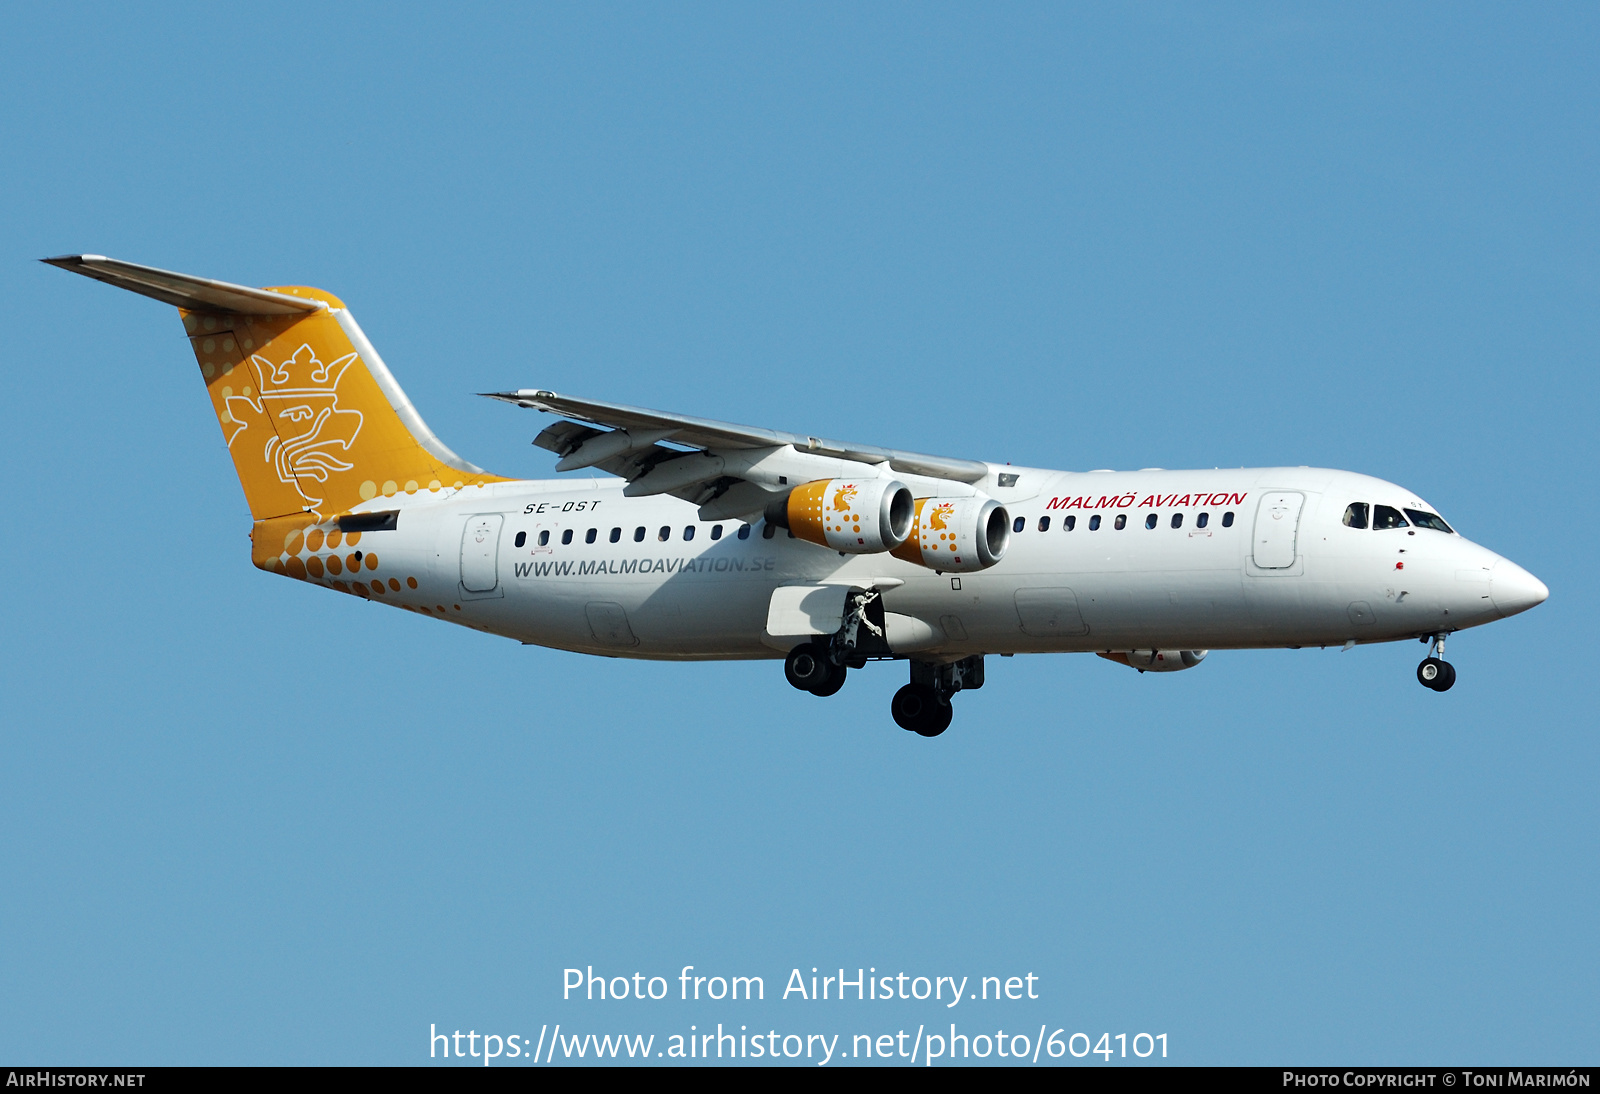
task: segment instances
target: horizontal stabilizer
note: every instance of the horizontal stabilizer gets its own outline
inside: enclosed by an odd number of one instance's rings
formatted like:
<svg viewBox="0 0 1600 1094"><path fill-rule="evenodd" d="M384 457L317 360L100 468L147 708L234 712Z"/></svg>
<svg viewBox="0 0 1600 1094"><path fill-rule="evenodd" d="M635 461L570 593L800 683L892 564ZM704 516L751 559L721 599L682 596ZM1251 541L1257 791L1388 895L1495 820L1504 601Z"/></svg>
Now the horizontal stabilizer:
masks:
<svg viewBox="0 0 1600 1094"><path fill-rule="evenodd" d="M45 263L192 311L220 311L251 315L295 315L318 311L327 305L320 301L304 299L277 292L187 275L112 259L97 255L69 255L42 259Z"/></svg>

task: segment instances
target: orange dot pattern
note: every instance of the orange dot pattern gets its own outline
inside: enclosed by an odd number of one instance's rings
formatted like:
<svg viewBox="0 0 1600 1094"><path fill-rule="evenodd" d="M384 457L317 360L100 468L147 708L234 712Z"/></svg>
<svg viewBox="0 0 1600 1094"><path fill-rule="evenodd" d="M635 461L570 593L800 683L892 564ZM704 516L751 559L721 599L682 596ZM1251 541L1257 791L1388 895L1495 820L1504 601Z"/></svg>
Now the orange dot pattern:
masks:
<svg viewBox="0 0 1600 1094"><path fill-rule="evenodd" d="M300 580L317 583L335 590L367 599L384 598L402 608L421 614L445 616L445 607L408 603L406 593L425 592L423 584L415 575L384 573L382 561L376 553L353 549L360 541L361 533L341 533L336 525L293 525L307 518L288 517L259 522L252 532L254 562L261 569ZM356 575L364 570L373 576L355 581L340 580L342 574ZM281 544L281 549L274 551L272 544Z"/></svg>
<svg viewBox="0 0 1600 1094"><path fill-rule="evenodd" d="M970 498L955 499L917 498L912 532L905 543L891 552L895 557L940 571L968 572L980 568L976 539L978 531L970 510L963 510L974 500Z"/></svg>

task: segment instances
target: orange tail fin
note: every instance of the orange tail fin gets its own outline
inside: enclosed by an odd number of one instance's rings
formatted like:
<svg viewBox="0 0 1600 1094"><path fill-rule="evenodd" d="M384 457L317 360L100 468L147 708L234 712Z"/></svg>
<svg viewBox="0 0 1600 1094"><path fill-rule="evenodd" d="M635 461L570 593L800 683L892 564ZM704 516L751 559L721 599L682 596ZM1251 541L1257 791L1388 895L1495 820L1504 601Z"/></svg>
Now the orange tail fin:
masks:
<svg viewBox="0 0 1600 1094"><path fill-rule="evenodd" d="M428 430L342 302L330 294L303 286L257 290L88 255L45 259L47 263L177 305L255 521L305 513L320 521L383 495L432 491L501 480L458 458Z"/></svg>

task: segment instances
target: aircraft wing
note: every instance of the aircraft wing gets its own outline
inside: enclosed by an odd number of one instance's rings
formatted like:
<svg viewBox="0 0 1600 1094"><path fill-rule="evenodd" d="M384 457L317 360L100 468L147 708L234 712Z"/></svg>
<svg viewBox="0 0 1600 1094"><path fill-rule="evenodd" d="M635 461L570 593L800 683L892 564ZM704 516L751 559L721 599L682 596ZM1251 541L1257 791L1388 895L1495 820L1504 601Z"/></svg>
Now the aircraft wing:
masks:
<svg viewBox="0 0 1600 1094"><path fill-rule="evenodd" d="M806 480L850 474L849 464L883 466L901 474L972 484L984 479L992 471L986 463L855 444L605 402L575 398L541 390L485 393L487 397L566 418L541 431L534 443L561 456L557 471L593 466L628 480L629 496L668 493L702 506L701 519L719 519L759 511L769 499Z"/></svg>

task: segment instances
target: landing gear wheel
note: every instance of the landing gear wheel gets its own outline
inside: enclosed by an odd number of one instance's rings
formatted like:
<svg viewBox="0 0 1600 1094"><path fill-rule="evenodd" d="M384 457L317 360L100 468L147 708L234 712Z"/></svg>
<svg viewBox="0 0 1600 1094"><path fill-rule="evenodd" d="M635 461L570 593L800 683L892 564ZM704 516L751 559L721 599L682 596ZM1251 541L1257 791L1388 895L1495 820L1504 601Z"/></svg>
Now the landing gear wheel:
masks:
<svg viewBox="0 0 1600 1094"><path fill-rule="evenodd" d="M785 675L792 686L822 697L830 696L838 692L844 685L847 673L845 666L835 664L828 658L825 646L817 643L803 643L790 651L785 660Z"/></svg>
<svg viewBox="0 0 1600 1094"><path fill-rule="evenodd" d="M925 717L928 710L936 701L936 696L932 689L913 684L907 684L897 691L891 701L891 713L897 725L908 731L916 731Z"/></svg>
<svg viewBox="0 0 1600 1094"><path fill-rule="evenodd" d="M953 709L947 700L942 702L937 702L929 713L930 717L924 725L918 727L916 731L919 735L930 738L942 734L951 724L953 717Z"/></svg>
<svg viewBox="0 0 1600 1094"><path fill-rule="evenodd" d="M830 664L831 674L826 682L811 689L812 694L822 697L828 697L838 692L846 683L847 670L844 665L834 666Z"/></svg>
<svg viewBox="0 0 1600 1094"><path fill-rule="evenodd" d="M793 648L785 658L785 676L789 683L797 689L825 695L833 692L819 690L835 683L834 676L838 676L837 684L832 689L836 692L843 681L843 673L828 660L822 647L813 643L803 643Z"/></svg>
<svg viewBox="0 0 1600 1094"><path fill-rule="evenodd" d="M947 700L943 700L933 688L917 684L908 684L897 691L891 703L891 713L896 723L902 728L926 737L938 736L951 724L953 712Z"/></svg>
<svg viewBox="0 0 1600 1094"><path fill-rule="evenodd" d="M1429 657L1420 663L1417 670L1418 681L1424 686L1439 692L1448 691L1453 685L1457 677L1452 664L1435 657Z"/></svg>

